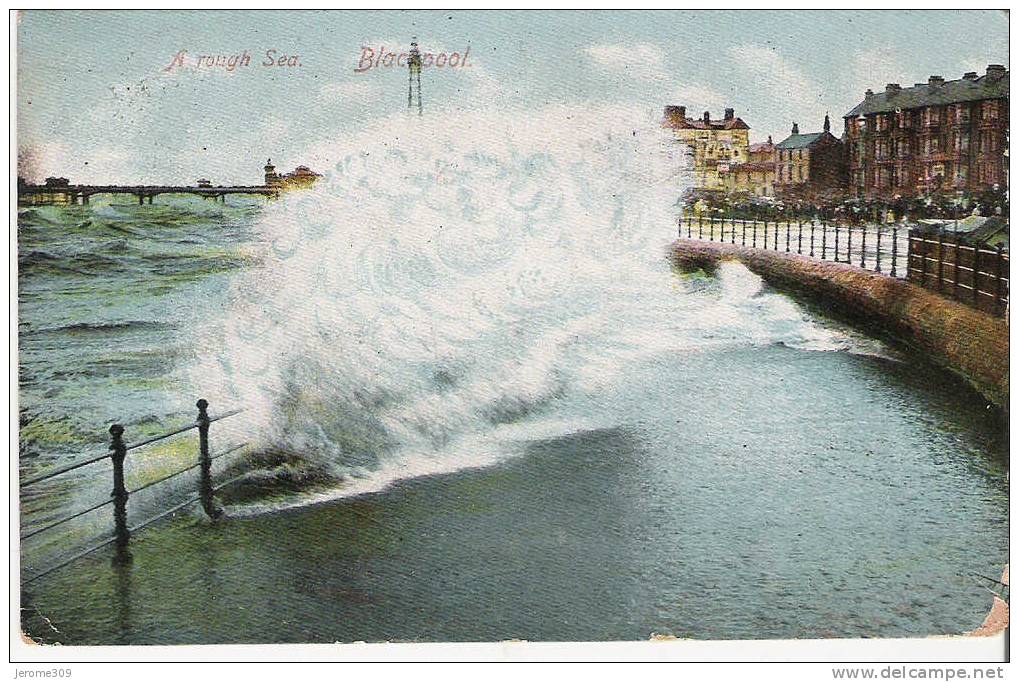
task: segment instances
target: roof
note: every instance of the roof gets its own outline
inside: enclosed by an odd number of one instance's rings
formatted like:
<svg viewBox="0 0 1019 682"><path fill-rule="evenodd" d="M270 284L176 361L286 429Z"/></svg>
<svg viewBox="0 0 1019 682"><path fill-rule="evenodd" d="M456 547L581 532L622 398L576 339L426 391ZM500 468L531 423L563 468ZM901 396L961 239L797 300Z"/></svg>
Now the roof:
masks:
<svg viewBox="0 0 1019 682"><path fill-rule="evenodd" d="M716 130L751 129L739 116L734 118L718 120L711 120L707 123L702 119L684 118L682 125L676 119L667 119L664 124L666 127L676 129L709 129Z"/></svg>
<svg viewBox="0 0 1019 682"><path fill-rule="evenodd" d="M791 135L781 142L774 146L777 149L795 149L808 148L812 146L822 138L826 134L823 132L816 133L796 134Z"/></svg>
<svg viewBox="0 0 1019 682"><path fill-rule="evenodd" d="M1009 97L1009 72L1005 70L975 78L964 78L944 82L939 85L924 83L890 92L886 90L871 95L846 114L846 118L881 112L891 112L901 109L911 109L920 107Z"/></svg>
<svg viewBox="0 0 1019 682"><path fill-rule="evenodd" d="M774 145L769 142L760 142L758 143L753 143L749 145L749 152L752 153L770 152L774 149Z"/></svg>

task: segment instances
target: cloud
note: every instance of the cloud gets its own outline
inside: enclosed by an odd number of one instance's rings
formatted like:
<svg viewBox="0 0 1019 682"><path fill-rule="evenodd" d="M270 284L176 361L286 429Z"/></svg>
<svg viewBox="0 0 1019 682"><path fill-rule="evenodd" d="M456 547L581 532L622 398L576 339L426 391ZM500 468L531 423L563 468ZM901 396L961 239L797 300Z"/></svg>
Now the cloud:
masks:
<svg viewBox="0 0 1019 682"><path fill-rule="evenodd" d="M340 101L350 99L365 99L377 95L380 89L379 83L375 79L363 78L325 84L319 90L319 94L324 101Z"/></svg>
<svg viewBox="0 0 1019 682"><path fill-rule="evenodd" d="M808 131L819 130L830 93L808 77L798 68L790 62L775 48L748 44L731 47L728 52L731 59L756 94L754 101L761 102L761 106L747 105L747 115L755 121L752 126L759 130L787 130L791 121L801 122L801 130Z"/></svg>
<svg viewBox="0 0 1019 682"><path fill-rule="evenodd" d="M911 86L914 82L903 82L909 75L903 75L902 64L908 61L893 47L881 47L874 49L860 51L855 53L852 60L852 72L855 77L851 80L852 91L847 94L858 100L862 100L866 89L877 91L882 90L886 83L899 83L905 87Z"/></svg>
<svg viewBox="0 0 1019 682"><path fill-rule="evenodd" d="M743 45L730 48L730 55L739 67L754 78L758 86L780 95L783 100L798 100L815 103L821 99L821 89L781 55L777 49L754 45Z"/></svg>
<svg viewBox="0 0 1019 682"><path fill-rule="evenodd" d="M138 158L134 151L121 144L102 144L80 148L73 148L62 142L49 141L36 144L28 142L20 146L18 152L18 175L34 183L42 182L47 176L64 176L74 182L98 184L115 181L119 177L134 177L143 182L153 182L157 180L145 165L144 160Z"/></svg>
<svg viewBox="0 0 1019 682"><path fill-rule="evenodd" d="M653 81L660 80L666 77L664 52L657 46L649 43L639 43L635 44L605 44L588 46L584 51L595 63L607 70L625 74L643 81Z"/></svg>

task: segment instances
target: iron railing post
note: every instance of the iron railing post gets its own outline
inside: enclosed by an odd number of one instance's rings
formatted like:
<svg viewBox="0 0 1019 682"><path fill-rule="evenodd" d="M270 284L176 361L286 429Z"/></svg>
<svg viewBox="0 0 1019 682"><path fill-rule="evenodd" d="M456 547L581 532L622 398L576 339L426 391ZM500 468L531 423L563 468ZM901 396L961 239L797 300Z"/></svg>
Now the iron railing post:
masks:
<svg viewBox="0 0 1019 682"><path fill-rule="evenodd" d="M200 490L199 490L202 506L209 518L215 520L221 515L222 511L215 502L211 476L211 460L209 450L209 428L210 422L207 412L208 402L204 399L199 399L196 404L199 411L197 420L199 435Z"/></svg>
<svg viewBox="0 0 1019 682"><path fill-rule="evenodd" d="M129 495L125 484L124 465L127 453L127 449L123 439L124 427L119 424L112 424L109 429L111 440L110 446L113 469L113 489L111 495L114 502L114 532L116 552L114 559L114 563L125 563L130 561L131 557L128 551L130 533L127 523L127 503Z"/></svg>
<svg viewBox="0 0 1019 682"><path fill-rule="evenodd" d="M833 258L834 262L839 262L839 225L836 223L834 227L834 254Z"/></svg>
<svg viewBox="0 0 1019 682"><path fill-rule="evenodd" d="M797 249L797 253L802 256L802 246L803 226L802 219L801 215L798 219L798 230Z"/></svg>
<svg viewBox="0 0 1019 682"><path fill-rule="evenodd" d="M937 263L938 261L937 280L937 290L940 294L943 289L943 262L944 264L943 254L944 238L943 231L939 231L938 240L938 256Z"/></svg>
<svg viewBox="0 0 1019 682"><path fill-rule="evenodd" d="M892 257L891 269L890 273L893 278L897 276L897 226L893 225L892 240L893 240L891 257Z"/></svg>
<svg viewBox="0 0 1019 682"><path fill-rule="evenodd" d="M953 238L953 271L952 294L953 299L958 300L959 272L959 250L960 243L957 233Z"/></svg>
<svg viewBox="0 0 1019 682"><path fill-rule="evenodd" d="M972 302L973 306L979 308L979 293L980 285L979 283L980 271L981 249L977 245L974 249L973 259L972 280Z"/></svg>
<svg viewBox="0 0 1019 682"><path fill-rule="evenodd" d="M996 267L996 284L995 303L994 308L995 314L1004 316L1005 310L1005 306L1003 296L1003 269L1004 261L1002 244L996 245L996 254L997 258Z"/></svg>
<svg viewBox="0 0 1019 682"><path fill-rule="evenodd" d="M921 235L919 243L910 238L911 249L912 251L912 245L917 244L919 253L921 258L921 285L926 289L927 265L927 242L926 235Z"/></svg>
<svg viewBox="0 0 1019 682"><path fill-rule="evenodd" d="M882 227L879 223L877 227L876 238L876 253L875 266L876 272L881 273L881 233Z"/></svg>
<svg viewBox="0 0 1019 682"><path fill-rule="evenodd" d="M827 226L822 222L821 226L822 234L822 250L821 259L826 261L827 253Z"/></svg>
<svg viewBox="0 0 1019 682"><path fill-rule="evenodd" d="M848 264L851 264L851 246L852 228L851 224L847 226L846 253L846 258L845 262Z"/></svg>
<svg viewBox="0 0 1019 682"><path fill-rule="evenodd" d="M860 259L860 263L859 267L862 269L865 269L865 261L866 239L866 232L867 226L863 225L861 232L861 242Z"/></svg>
<svg viewBox="0 0 1019 682"><path fill-rule="evenodd" d="M810 247L809 256L813 258L815 255L815 251L814 247L815 241L815 228L814 221L815 220L811 219L810 224Z"/></svg>

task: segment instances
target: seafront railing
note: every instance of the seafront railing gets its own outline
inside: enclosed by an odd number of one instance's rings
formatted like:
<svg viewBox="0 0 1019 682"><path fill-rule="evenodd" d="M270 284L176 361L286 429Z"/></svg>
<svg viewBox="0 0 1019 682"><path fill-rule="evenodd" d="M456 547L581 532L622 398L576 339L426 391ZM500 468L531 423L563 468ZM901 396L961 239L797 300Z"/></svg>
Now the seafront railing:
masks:
<svg viewBox="0 0 1019 682"><path fill-rule="evenodd" d="M692 215L679 217L678 234L680 238L697 239L793 254L850 265L891 277L904 279L994 315L1003 316L1008 312L1009 256L1000 244L996 248L967 244L957 234L940 232L934 234L917 228L896 224L850 225L810 219L783 220L719 218Z"/></svg>
<svg viewBox="0 0 1019 682"><path fill-rule="evenodd" d="M100 542L61 559L23 581L28 584L65 566L110 545L114 545L116 549L114 560L122 563L130 561L128 546L131 535L156 522L199 501L207 516L214 520L222 516L222 509L215 500L215 493L236 481L244 474L213 485L211 463L246 446L247 442L237 443L215 454L210 453L209 434L211 424L241 413L244 409L235 409L213 417L208 416L208 401L200 398L196 404L199 412L194 423L130 444L124 442L125 429L120 423L109 426L110 442L109 451L66 465L52 469L21 482L20 486L22 490L67 473L111 459L113 488L109 499L76 511L57 520L48 522L19 536L22 541L47 533L73 520L108 506L113 505L113 534ZM192 430L198 430L197 461L191 465L129 489L125 482L125 466L127 453ZM185 500L135 525L128 524L128 501L132 495L198 469L198 490Z"/></svg>
<svg viewBox="0 0 1019 682"><path fill-rule="evenodd" d="M1008 312L1009 292L1009 255L1000 244L994 248L962 242L956 235L940 233L934 234L915 231L910 232L908 280L933 291L997 316L1003 316Z"/></svg>

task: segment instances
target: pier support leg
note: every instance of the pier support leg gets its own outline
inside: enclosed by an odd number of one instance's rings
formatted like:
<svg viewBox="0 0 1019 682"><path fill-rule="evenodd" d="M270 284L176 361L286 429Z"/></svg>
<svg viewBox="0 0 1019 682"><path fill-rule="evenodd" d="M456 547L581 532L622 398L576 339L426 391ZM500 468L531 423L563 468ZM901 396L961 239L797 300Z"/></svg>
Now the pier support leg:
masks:
<svg viewBox="0 0 1019 682"><path fill-rule="evenodd" d="M139 205L143 205L145 196L140 194L139 193L138 198Z"/></svg>
<svg viewBox="0 0 1019 682"><path fill-rule="evenodd" d="M153 202L154 197L155 196L151 195L147 197L147 203L151 205Z"/></svg>

